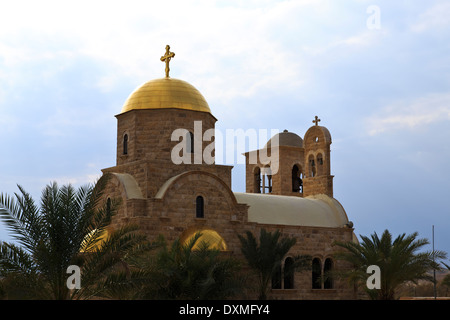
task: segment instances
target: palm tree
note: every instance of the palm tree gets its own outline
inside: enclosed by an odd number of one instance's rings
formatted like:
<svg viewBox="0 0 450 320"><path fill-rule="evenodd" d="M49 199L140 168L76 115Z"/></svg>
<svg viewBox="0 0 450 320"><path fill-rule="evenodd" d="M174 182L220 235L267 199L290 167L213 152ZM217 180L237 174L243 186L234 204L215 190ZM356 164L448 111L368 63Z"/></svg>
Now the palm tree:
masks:
<svg viewBox="0 0 450 320"><path fill-rule="evenodd" d="M348 242L336 242L335 244L346 249L336 255L337 258L349 262L352 266L351 270L340 275L345 277L354 283L365 289L371 299L390 300L394 299L396 290L400 285L410 281L417 283L418 280L426 280L433 281L432 277L428 272L434 268L439 269L439 265L434 261L437 259L445 259L446 253L439 251L429 252L431 251L419 252L419 250L429 243L427 239L417 239L418 232L409 235L401 234L392 242L392 234L386 229L380 239L376 232L370 237L361 236L362 243ZM367 273L367 268L371 265L375 265L380 268L381 278L381 289L373 289L369 290L366 286L367 278L371 275Z"/></svg>
<svg viewBox="0 0 450 320"><path fill-rule="evenodd" d="M296 242L295 238L282 237L279 229L272 233L265 230L261 229L259 240L259 245L253 234L249 231L246 232L245 236L239 235L241 246L241 250L250 267L256 272L258 279L258 289L259 299L263 300L267 299L267 293L271 279L279 272L282 260L287 254L291 248ZM310 268L311 257L307 255L299 255L293 258L293 264L291 265L290 272L304 270Z"/></svg>
<svg viewBox="0 0 450 320"><path fill-rule="evenodd" d="M123 262L124 257L145 243L144 237L136 233L137 228L129 225L109 233L107 238L99 241L104 235L117 206L117 201L107 202L103 200L104 190L108 178L99 180L95 185L84 186L76 189L69 184L59 188L56 182L46 186L41 194L40 207L22 187L18 186L20 193L15 193L15 197L0 194L0 217L5 223L15 241L14 243L0 242L0 280L3 276L3 290L9 298L34 299L81 299L100 294L103 288L98 284L112 274L122 269L118 267ZM71 264L81 268L81 289L70 290L67 284L68 274L67 269Z"/></svg>
<svg viewBox="0 0 450 320"><path fill-rule="evenodd" d="M238 293L243 285L241 277L239 273L240 267L236 260L225 256L217 249L210 248L208 243L200 241L202 233L197 233L187 243L183 243L178 239L174 241L170 247L165 243L164 239L160 240L163 244L161 248L150 261L134 264L138 270L144 270L146 278L141 290L144 294L139 298L163 299L167 300L178 299L196 300L219 299L225 299L234 296Z"/></svg>

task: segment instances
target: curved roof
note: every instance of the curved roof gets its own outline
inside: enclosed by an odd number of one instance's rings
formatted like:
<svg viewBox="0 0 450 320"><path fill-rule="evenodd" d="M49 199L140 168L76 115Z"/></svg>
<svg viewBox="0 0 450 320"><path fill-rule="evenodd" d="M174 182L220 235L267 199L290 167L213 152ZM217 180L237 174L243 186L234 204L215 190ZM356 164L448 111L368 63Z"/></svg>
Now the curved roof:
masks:
<svg viewBox="0 0 450 320"><path fill-rule="evenodd" d="M158 191L155 196L156 199L163 199L171 186L179 179L187 177L191 175L202 175L208 177L217 181L222 185L224 192L228 193L233 202L236 203L236 199L233 192L231 190L225 183L225 182L216 175L205 171L197 170L190 171L186 171L170 178L162 185Z"/></svg>
<svg viewBox="0 0 450 320"><path fill-rule="evenodd" d="M117 178L123 186L126 194L127 199L144 199L140 188L137 182L132 175L124 173L116 173L112 172L109 174L111 174Z"/></svg>
<svg viewBox="0 0 450 320"><path fill-rule="evenodd" d="M330 227L343 227L349 222L345 211L341 204L335 199L323 194L303 198L299 197L251 193L234 193L238 202L249 205L248 214L248 221L263 224L290 225L301 226Z"/></svg>
<svg viewBox="0 0 450 320"><path fill-rule="evenodd" d="M172 108L177 109L191 110L211 113L209 106L202 94L193 86L187 82L182 80L167 77L158 79L151 80L138 87L128 98L123 106L121 113L127 112L131 110L156 109Z"/></svg>
<svg viewBox="0 0 450 320"><path fill-rule="evenodd" d="M284 131L275 135L266 143L265 148L269 148L273 143L274 145L275 146L288 146L299 147L303 147L303 139L295 133L289 132L285 129ZM276 139L278 139L278 143L277 144Z"/></svg>
<svg viewBox="0 0 450 320"><path fill-rule="evenodd" d="M305 141L308 141L309 140L309 136L311 135L315 136L316 135L318 130L322 133L326 143L327 143L331 144L332 142L331 134L327 128L323 126L311 126L306 132L304 137Z"/></svg>

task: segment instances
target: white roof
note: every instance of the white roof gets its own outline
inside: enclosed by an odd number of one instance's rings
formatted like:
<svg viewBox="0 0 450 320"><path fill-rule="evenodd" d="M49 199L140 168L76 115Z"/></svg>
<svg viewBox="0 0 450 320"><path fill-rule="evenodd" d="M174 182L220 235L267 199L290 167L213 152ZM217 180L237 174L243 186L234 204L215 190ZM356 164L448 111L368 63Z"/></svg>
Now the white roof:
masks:
<svg viewBox="0 0 450 320"><path fill-rule="evenodd" d="M264 224L290 225L301 226L334 227L343 227L349 222L345 211L341 204L335 199L323 194L303 198L301 197L251 193L234 193L238 203L244 203L249 205L248 216L248 221Z"/></svg>

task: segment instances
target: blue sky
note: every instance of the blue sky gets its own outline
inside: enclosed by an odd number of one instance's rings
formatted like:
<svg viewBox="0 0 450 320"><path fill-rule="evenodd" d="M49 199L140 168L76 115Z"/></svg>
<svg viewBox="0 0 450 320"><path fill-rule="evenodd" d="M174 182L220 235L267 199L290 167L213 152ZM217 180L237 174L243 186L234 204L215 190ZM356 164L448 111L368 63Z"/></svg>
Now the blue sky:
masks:
<svg viewBox="0 0 450 320"><path fill-rule="evenodd" d="M419 232L419 237L431 239L431 225L435 225L436 248L450 252L450 174L448 170L450 151L450 4L446 1L333 1L329 0L269 1L22 1L0 3L0 126L2 134L2 155L0 159L0 192L14 194L19 183L38 200L43 187L51 181L79 185L95 181L101 175L101 169L115 165L116 115L131 92L146 81L164 76L164 64L159 60L167 43L176 54L171 63L171 76L190 82L204 95L218 121L215 127L221 130L242 128L290 130L303 136L317 114L332 135L332 170L335 196L344 206L357 234L367 235L388 229L394 234ZM236 163L233 172L233 190L245 191L244 167ZM378 27L372 28L373 12L371 5L379 10ZM0 239L8 240L4 226L0 226Z"/></svg>

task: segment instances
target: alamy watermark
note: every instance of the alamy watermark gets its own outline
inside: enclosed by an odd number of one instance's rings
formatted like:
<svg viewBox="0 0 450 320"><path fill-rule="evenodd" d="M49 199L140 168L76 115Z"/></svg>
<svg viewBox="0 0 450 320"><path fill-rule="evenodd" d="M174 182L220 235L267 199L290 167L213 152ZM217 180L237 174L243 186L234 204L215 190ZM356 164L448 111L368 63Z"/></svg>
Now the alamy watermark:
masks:
<svg viewBox="0 0 450 320"><path fill-rule="evenodd" d="M366 25L369 30L377 30L381 29L381 11L379 6L375 5L371 5L366 9L366 13L371 15L367 18L366 23Z"/></svg>
<svg viewBox="0 0 450 320"><path fill-rule="evenodd" d="M65 273L72 274L67 278L66 285L69 290L77 289L81 289L81 276L80 267L76 265L69 265Z"/></svg>
<svg viewBox="0 0 450 320"><path fill-rule="evenodd" d="M367 267L366 272L366 273L371 274L367 279L366 281L366 285L368 289L381 289L381 271L379 266L375 265L371 265Z"/></svg>
<svg viewBox="0 0 450 320"><path fill-rule="evenodd" d="M202 121L194 121L194 130L192 132L184 128L179 128L173 131L171 137L171 141L180 142L171 149L171 159L174 164L215 164L216 159L224 160L224 164L245 164L245 158L241 155L248 151L260 150L257 152L249 152L248 158L250 164L260 164L266 168L269 168L272 175L278 173L279 142L278 129L271 129L269 134L269 130L265 129L248 129L244 131L243 129L226 129L224 134L221 130L212 128L208 129L203 132ZM268 148L264 148L261 143L265 143L270 139L271 144L270 153Z"/></svg>

